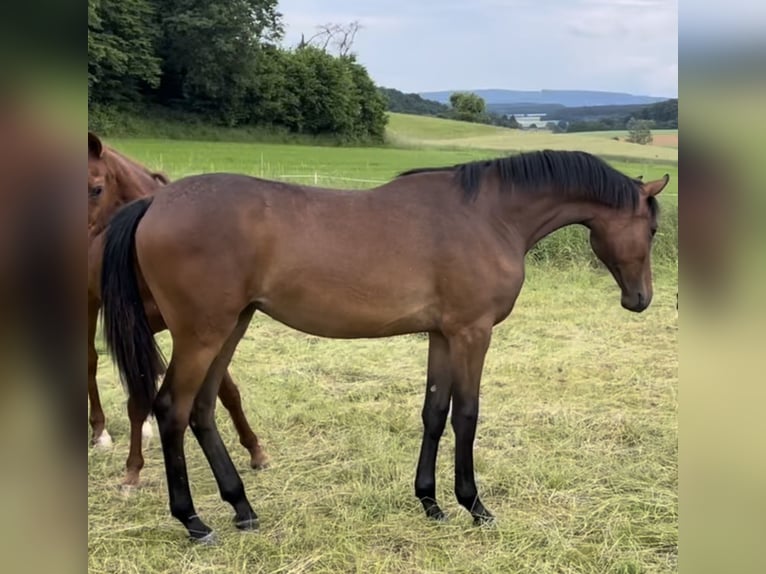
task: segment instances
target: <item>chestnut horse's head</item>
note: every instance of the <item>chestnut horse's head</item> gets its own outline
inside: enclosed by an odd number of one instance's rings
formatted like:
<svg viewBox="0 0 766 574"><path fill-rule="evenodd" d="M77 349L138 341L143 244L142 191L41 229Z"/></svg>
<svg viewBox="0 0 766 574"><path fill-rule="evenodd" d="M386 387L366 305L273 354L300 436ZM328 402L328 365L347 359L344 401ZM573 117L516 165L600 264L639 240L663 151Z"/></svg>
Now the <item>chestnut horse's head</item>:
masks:
<svg viewBox="0 0 766 574"><path fill-rule="evenodd" d="M162 173L153 173L102 144L99 137L88 131L88 231L98 232L103 228L114 213L124 204L152 193L160 186L170 182Z"/></svg>

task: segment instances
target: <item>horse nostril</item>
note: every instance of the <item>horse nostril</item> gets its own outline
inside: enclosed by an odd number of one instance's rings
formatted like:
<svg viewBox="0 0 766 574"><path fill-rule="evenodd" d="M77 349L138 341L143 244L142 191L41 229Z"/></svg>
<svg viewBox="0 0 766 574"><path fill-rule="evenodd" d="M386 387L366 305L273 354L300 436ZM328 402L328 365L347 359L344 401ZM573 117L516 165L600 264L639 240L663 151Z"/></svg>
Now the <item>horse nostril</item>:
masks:
<svg viewBox="0 0 766 574"><path fill-rule="evenodd" d="M643 307L645 300L643 293L639 292L638 295L638 305L639 307Z"/></svg>

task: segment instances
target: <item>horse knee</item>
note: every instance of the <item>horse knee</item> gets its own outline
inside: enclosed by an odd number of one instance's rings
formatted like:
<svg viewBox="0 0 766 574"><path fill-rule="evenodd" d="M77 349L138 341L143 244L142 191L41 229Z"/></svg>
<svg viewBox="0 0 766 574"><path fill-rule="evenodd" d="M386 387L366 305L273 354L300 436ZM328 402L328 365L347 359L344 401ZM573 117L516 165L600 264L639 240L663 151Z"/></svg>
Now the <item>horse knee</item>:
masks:
<svg viewBox="0 0 766 574"><path fill-rule="evenodd" d="M422 414L422 420L426 433L432 438L439 438L443 433L446 422L448 411L448 407L440 407L428 406L423 409Z"/></svg>
<svg viewBox="0 0 766 574"><path fill-rule="evenodd" d="M451 420L453 428L454 429L461 427L462 425L466 425L470 427L476 425L478 418L478 402L472 401L453 408Z"/></svg>

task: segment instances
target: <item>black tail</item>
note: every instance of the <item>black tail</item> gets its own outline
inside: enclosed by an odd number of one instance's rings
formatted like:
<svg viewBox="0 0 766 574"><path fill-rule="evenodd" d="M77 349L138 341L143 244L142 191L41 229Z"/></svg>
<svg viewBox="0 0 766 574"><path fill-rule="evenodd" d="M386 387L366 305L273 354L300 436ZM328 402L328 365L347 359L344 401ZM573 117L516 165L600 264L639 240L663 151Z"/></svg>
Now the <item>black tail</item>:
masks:
<svg viewBox="0 0 766 574"><path fill-rule="evenodd" d="M129 395L143 412L150 413L156 393L156 381L164 373L165 365L161 352L155 341L143 304L136 274L135 235L138 224L151 204L151 198L144 198L133 202L120 209L111 220L106 231L101 280L102 316L107 347L116 363Z"/></svg>

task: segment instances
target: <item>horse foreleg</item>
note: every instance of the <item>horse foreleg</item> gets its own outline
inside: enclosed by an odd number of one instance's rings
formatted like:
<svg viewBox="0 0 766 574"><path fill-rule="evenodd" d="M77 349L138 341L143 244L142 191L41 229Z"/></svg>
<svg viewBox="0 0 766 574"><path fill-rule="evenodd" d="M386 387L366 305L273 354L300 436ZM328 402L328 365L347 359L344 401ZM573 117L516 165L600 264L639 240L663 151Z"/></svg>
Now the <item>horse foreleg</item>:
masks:
<svg viewBox="0 0 766 574"><path fill-rule="evenodd" d="M493 521L493 516L484 506L479 497L475 481L473 451L479 408L479 388L485 355L489 345L491 328L473 326L463 329L449 338L450 359L453 385L452 392L452 424L455 436L455 492L458 502L470 512L476 525Z"/></svg>
<svg viewBox="0 0 766 574"><path fill-rule="evenodd" d="M91 437L91 445L95 447L100 447L104 448L112 446L112 440L105 428L105 416L102 407L98 390L96 377L98 360L98 356L95 346L95 340L98 310L98 306L89 300L88 325L88 394L90 406L89 422L92 430Z"/></svg>

